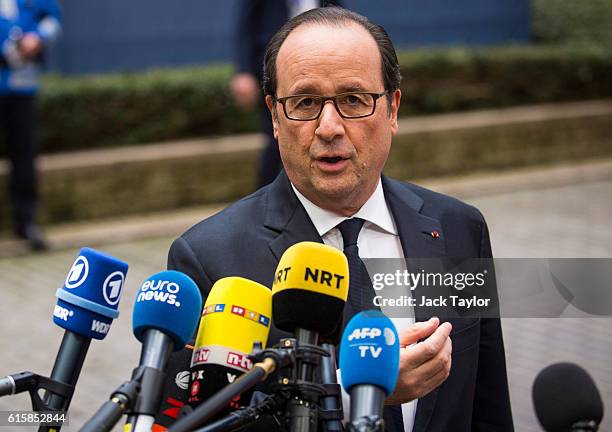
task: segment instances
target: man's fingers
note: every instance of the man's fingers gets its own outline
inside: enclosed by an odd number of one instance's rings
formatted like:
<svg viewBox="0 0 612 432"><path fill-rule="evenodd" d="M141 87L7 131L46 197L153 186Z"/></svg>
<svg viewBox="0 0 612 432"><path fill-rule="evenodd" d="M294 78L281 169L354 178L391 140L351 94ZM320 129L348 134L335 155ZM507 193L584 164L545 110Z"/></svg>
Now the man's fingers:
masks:
<svg viewBox="0 0 612 432"><path fill-rule="evenodd" d="M405 329L399 332L400 347L402 348L413 344L430 336L438 328L439 320L437 317L432 317L427 321L421 322L417 322Z"/></svg>
<svg viewBox="0 0 612 432"><path fill-rule="evenodd" d="M415 347L408 348L401 351L400 365L400 374L396 388L393 395L386 402L393 404L402 403L424 396L442 384L449 376L452 365L452 342L450 337L446 336L441 347L434 356L422 362L415 360L414 355L422 357L427 355L416 350L426 343L422 342ZM450 324L440 326L436 332L443 336L449 330Z"/></svg>
<svg viewBox="0 0 612 432"><path fill-rule="evenodd" d="M453 326L450 323L446 322L436 328L434 332L424 340L414 345L408 346L400 350L400 362L406 362L409 367L415 368L437 356L450 338L449 336Z"/></svg>

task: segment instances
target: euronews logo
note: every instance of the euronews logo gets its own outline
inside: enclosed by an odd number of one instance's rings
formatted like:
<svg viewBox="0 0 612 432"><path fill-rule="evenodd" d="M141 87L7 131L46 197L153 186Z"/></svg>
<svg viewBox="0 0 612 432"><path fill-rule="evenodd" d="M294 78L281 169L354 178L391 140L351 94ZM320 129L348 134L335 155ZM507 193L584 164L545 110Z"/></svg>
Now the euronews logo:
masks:
<svg viewBox="0 0 612 432"><path fill-rule="evenodd" d="M177 298L180 288L178 284L174 282L163 280L157 280L151 279L144 282L139 291L136 302L152 301L164 303L178 307L181 305Z"/></svg>

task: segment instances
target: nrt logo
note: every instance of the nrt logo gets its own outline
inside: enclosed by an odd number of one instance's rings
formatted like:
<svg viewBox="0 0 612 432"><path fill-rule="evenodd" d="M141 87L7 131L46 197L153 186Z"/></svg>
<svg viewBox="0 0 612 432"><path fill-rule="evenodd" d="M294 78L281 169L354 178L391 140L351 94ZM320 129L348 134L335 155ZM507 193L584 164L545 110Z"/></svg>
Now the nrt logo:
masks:
<svg viewBox="0 0 612 432"><path fill-rule="evenodd" d="M121 296L121 292L123 285L125 276L121 271L117 271L112 273L108 276L104 282L102 290L104 298L109 305L112 306L116 305L119 301Z"/></svg>
<svg viewBox="0 0 612 432"><path fill-rule="evenodd" d="M65 287L69 289L73 289L78 287L84 283L87 278L89 271L89 266L88 261L85 257L81 255L76 259L71 268L65 281Z"/></svg>

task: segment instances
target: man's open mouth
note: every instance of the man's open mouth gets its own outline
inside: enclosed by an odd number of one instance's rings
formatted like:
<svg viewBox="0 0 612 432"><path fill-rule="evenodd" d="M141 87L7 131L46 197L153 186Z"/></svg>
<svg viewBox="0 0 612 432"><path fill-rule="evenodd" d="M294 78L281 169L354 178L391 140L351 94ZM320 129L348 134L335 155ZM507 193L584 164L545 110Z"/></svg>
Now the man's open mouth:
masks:
<svg viewBox="0 0 612 432"><path fill-rule="evenodd" d="M336 157L323 157L319 158L319 160L327 163L336 163L345 159L345 158L338 156Z"/></svg>

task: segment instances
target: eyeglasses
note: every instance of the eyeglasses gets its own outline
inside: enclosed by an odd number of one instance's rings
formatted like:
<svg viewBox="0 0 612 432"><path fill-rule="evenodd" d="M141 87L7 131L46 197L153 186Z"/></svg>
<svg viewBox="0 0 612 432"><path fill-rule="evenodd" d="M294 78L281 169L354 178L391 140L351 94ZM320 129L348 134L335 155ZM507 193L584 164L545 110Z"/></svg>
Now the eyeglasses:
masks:
<svg viewBox="0 0 612 432"><path fill-rule="evenodd" d="M306 121L318 119L327 100L331 100L340 116L347 119L351 119L362 118L370 116L375 112L377 99L389 93L385 91L381 93L361 92L348 92L326 97L324 96L308 94L301 94L278 98L274 98L282 104L285 115L289 120Z"/></svg>

